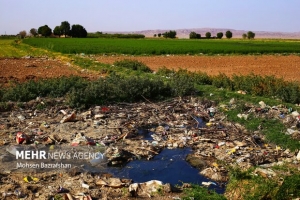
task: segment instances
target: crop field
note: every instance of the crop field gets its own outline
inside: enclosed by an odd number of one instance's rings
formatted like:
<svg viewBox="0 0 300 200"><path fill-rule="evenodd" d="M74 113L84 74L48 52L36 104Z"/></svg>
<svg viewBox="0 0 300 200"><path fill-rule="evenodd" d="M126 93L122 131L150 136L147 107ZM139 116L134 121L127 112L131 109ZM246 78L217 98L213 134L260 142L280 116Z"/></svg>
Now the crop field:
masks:
<svg viewBox="0 0 300 200"><path fill-rule="evenodd" d="M216 39L206 40L203 39L199 40L191 40L187 39L181 40L157 39L113 39L91 38L30 38L25 40L23 42L32 46L63 53L70 54L76 54L80 53L91 54L110 54L151 55L178 54L247 54L274 54L278 53L283 54L296 53L300 53L300 41L296 40L250 40L224 39L220 40Z"/></svg>

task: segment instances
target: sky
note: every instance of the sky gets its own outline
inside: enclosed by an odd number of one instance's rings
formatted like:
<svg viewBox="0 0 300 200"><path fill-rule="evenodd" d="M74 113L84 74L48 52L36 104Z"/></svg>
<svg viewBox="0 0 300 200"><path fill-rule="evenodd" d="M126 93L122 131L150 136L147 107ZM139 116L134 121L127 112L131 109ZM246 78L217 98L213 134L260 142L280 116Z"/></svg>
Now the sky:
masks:
<svg viewBox="0 0 300 200"><path fill-rule="evenodd" d="M80 24L89 32L94 32L99 31L106 32L113 31L117 32L128 31L155 30L159 29L170 30L196 28L224 28L240 30L286 32L300 32L300 0L212 0L50 0L0 0L0 35L5 34L16 34L23 30L29 31L32 28L37 28L44 25L48 25L52 30L63 21L68 21L71 25L76 24Z"/></svg>

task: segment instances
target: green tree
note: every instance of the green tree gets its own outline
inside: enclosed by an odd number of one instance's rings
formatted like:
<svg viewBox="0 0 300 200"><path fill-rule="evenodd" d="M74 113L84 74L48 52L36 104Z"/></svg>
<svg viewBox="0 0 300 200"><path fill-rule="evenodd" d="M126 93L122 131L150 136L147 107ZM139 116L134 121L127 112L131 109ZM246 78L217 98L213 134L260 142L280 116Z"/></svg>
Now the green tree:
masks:
<svg viewBox="0 0 300 200"><path fill-rule="evenodd" d="M197 32L191 32L189 36L190 39L200 39L201 37L201 35L196 33Z"/></svg>
<svg viewBox="0 0 300 200"><path fill-rule="evenodd" d="M205 38L210 38L211 37L211 33L210 32L206 32L205 36L207 37Z"/></svg>
<svg viewBox="0 0 300 200"><path fill-rule="evenodd" d="M232 32L228 30L228 32L227 30L225 34L226 38L230 39L231 37L232 39Z"/></svg>
<svg viewBox="0 0 300 200"><path fill-rule="evenodd" d="M254 39L255 35L255 33L251 31L248 31L247 34L247 38L250 39Z"/></svg>
<svg viewBox="0 0 300 200"><path fill-rule="evenodd" d="M38 32L37 29L33 28L30 29L30 34L34 36L34 38L37 34L38 36Z"/></svg>
<svg viewBox="0 0 300 200"><path fill-rule="evenodd" d="M87 32L85 28L82 26L78 24L74 25L72 25L71 34L72 37L83 38L85 38L87 36Z"/></svg>
<svg viewBox="0 0 300 200"><path fill-rule="evenodd" d="M196 37L197 33L195 32L190 32L189 37L191 39L196 39L197 35Z"/></svg>
<svg viewBox="0 0 300 200"><path fill-rule="evenodd" d="M70 25L68 21L64 21L62 22L61 23L60 27L61 31L61 35L65 35L65 37L68 35L70 35Z"/></svg>
<svg viewBox="0 0 300 200"><path fill-rule="evenodd" d="M171 30L168 32L163 33L163 36L166 38L176 38L176 33L177 35L176 31L171 31Z"/></svg>
<svg viewBox="0 0 300 200"><path fill-rule="evenodd" d="M154 38L155 37L158 35L154 34Z"/></svg>
<svg viewBox="0 0 300 200"><path fill-rule="evenodd" d="M62 34L61 27L60 26L56 26L53 31L54 35L58 35L60 37Z"/></svg>
<svg viewBox="0 0 300 200"><path fill-rule="evenodd" d="M242 33L242 38L245 39L247 38L247 34L245 32L243 35Z"/></svg>
<svg viewBox="0 0 300 200"><path fill-rule="evenodd" d="M51 35L52 33L52 29L50 28L46 25L42 26L38 28L38 33L41 34L41 35L46 37Z"/></svg>
<svg viewBox="0 0 300 200"><path fill-rule="evenodd" d="M222 32L218 32L220 33L217 33L217 38L221 39L223 37L223 33Z"/></svg>
<svg viewBox="0 0 300 200"><path fill-rule="evenodd" d="M160 33L158 33L158 37L161 37L162 34Z"/></svg>

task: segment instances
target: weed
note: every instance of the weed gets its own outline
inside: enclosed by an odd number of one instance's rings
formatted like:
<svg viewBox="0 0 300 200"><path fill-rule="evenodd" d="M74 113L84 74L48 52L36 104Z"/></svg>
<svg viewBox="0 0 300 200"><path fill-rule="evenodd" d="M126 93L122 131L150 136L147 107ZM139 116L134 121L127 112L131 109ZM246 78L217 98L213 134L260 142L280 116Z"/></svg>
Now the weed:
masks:
<svg viewBox="0 0 300 200"><path fill-rule="evenodd" d="M135 60L132 60L127 59L123 60L114 62L114 65L117 67L122 67L136 71L139 71L147 73L151 73L153 71L150 68L143 63L139 61Z"/></svg>
<svg viewBox="0 0 300 200"><path fill-rule="evenodd" d="M208 190L207 188L204 188L198 185L193 184L191 188L188 188L184 189L184 192L185 194L182 199L185 200L197 199L206 200L225 200L226 198L222 195L217 194L215 191Z"/></svg>

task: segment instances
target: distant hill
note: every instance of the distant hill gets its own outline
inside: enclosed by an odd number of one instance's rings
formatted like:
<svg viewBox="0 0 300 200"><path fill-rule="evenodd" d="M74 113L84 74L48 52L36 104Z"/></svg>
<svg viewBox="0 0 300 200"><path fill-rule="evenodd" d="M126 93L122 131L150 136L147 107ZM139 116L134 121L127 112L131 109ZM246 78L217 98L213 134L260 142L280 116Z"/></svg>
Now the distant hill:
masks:
<svg viewBox="0 0 300 200"><path fill-rule="evenodd" d="M180 38L189 38L189 34L193 31L197 33L201 34L202 38L204 36L206 32L211 32L211 35L215 37L218 32L223 32L225 38L225 33L228 29L229 30L233 33L233 38L242 38L242 34L248 32L249 30L237 30L233 29L217 28L194 28L190 29L179 29L175 30L177 33L177 37ZM260 31L251 30L249 31L253 31L256 35L255 38L275 38L294 39L300 39L300 32L280 32ZM129 33L142 34L146 36L147 37L153 37L154 34L163 33L170 30L163 30L157 29L159 30L146 30L130 32L117 32L120 33Z"/></svg>

